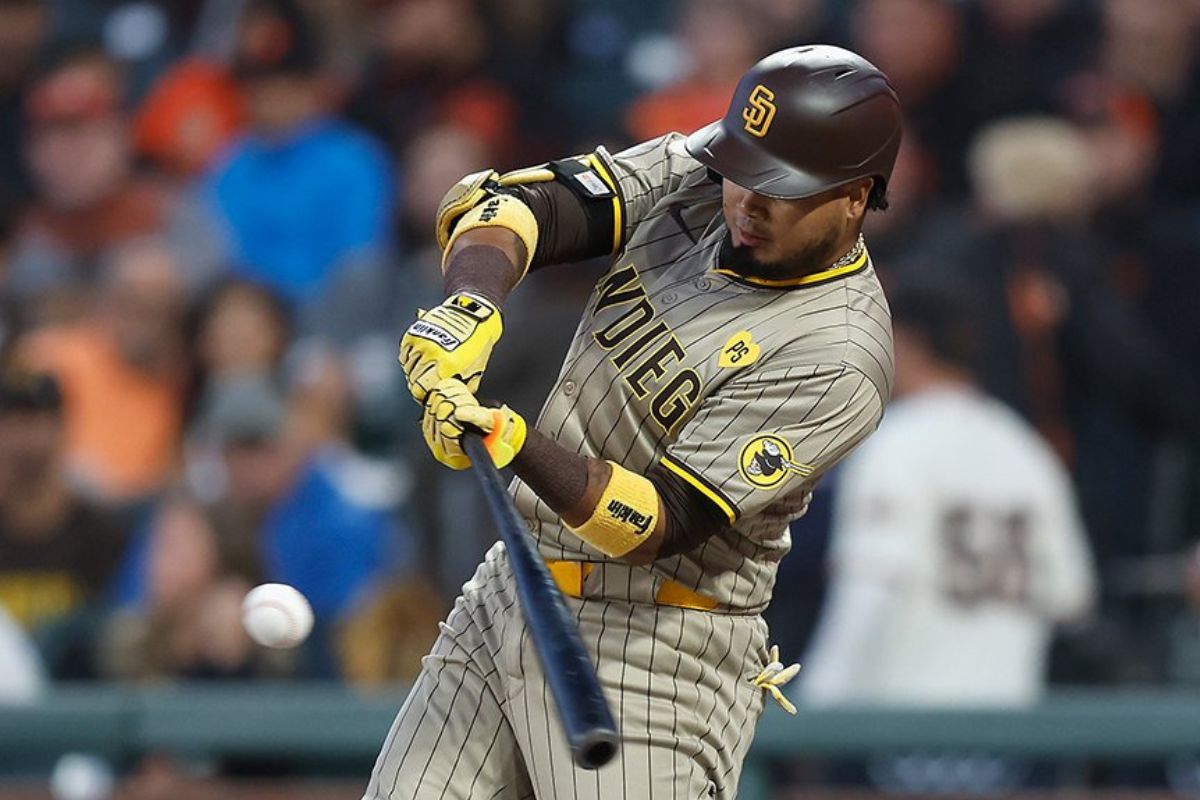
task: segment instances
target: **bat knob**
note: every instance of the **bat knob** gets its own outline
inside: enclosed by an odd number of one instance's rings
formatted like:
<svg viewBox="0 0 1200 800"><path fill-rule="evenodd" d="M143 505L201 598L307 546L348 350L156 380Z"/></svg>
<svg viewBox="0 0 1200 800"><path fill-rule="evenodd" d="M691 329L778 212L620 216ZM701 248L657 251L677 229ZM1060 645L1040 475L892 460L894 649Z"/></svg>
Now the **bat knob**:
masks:
<svg viewBox="0 0 1200 800"><path fill-rule="evenodd" d="M614 731L601 729L588 732L581 737L573 754L576 764L582 768L592 770L596 769L610 762L617 753L618 745L618 737Z"/></svg>

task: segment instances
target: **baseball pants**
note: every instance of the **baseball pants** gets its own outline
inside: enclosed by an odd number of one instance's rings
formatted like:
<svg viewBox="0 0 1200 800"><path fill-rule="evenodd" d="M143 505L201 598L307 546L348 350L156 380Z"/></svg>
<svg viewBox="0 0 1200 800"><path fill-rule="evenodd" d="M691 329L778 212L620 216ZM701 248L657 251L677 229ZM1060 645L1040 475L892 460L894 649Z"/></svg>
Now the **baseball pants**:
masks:
<svg viewBox="0 0 1200 800"><path fill-rule="evenodd" d="M653 596L647 573L613 563L589 576L583 599L567 598L618 724L622 740L618 756L597 771L582 770L574 765L517 600L516 588L502 543L495 545L464 588L383 744L363 800L521 800L525 798L582 800L735 798L740 769L763 708L763 694L750 681L766 664L766 625L758 615L729 615L635 602Z"/></svg>

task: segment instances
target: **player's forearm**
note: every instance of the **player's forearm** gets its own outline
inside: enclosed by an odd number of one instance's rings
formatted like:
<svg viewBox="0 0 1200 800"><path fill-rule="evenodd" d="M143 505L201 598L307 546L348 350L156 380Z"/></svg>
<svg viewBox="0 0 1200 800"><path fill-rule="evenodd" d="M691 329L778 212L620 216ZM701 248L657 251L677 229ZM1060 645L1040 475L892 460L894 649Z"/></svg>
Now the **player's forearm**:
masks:
<svg viewBox="0 0 1200 800"><path fill-rule="evenodd" d="M524 445L512 463L513 470L533 491L573 529L581 528L591 519L612 478L613 468L607 461L580 455L564 448L531 426ZM659 506L650 531L635 549L621 556L623 560L636 564L644 564L654 560L663 539L664 524L662 510Z"/></svg>
<svg viewBox="0 0 1200 800"><path fill-rule="evenodd" d="M466 231L455 239L445 259L444 286L447 296L459 291L469 291L479 293L500 307L520 280L522 269L517 265L525 263L525 245L516 234L502 227L486 227Z"/></svg>
<svg viewBox="0 0 1200 800"><path fill-rule="evenodd" d="M609 476L610 468L606 462L570 452L531 426L524 445L513 461L512 466L517 475L552 509L569 525L578 524L586 520L591 513Z"/></svg>

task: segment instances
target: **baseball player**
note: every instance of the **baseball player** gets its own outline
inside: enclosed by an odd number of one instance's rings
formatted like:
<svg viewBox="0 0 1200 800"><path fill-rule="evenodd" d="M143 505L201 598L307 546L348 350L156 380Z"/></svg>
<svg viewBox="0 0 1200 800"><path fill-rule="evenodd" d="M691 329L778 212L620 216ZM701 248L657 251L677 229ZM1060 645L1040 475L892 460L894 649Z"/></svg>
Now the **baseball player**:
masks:
<svg viewBox="0 0 1200 800"><path fill-rule="evenodd" d="M1096 591L1092 560L1068 474L1043 439L1014 412L978 389L971 375L969 343L974 339L961 300L941 289L909 287L894 297L896 355L900 370L894 407L877 435L847 462L840 480L833 527L830 598L808 659L801 689L809 704L879 704L1025 707L1040 699L1053 625L1078 618L1090 608Z"/></svg>
<svg viewBox="0 0 1200 800"><path fill-rule="evenodd" d="M459 598L381 750L366 798L732 798L765 696L796 673L773 659L760 613L769 602L777 563L789 550L788 522L804 512L812 484L878 425L892 386L891 330L887 305L859 232L867 210L881 208L901 136L898 101L885 76L864 59L838 47L814 46L783 50L762 60L741 79L725 117L689 135L670 134L613 155L603 149L502 176L488 170L466 177L446 195L437 219L448 298L413 324L401 340L400 356L413 396L424 405L423 436L438 462L466 469L462 431L478 427L497 466L514 468L514 499L573 613L618 721L623 744L616 760L596 772L574 767L521 615L503 545L493 546ZM612 265L594 288L562 370L534 426L506 407L484 407L474 398L491 351L507 324L500 306L528 269L608 255Z"/></svg>

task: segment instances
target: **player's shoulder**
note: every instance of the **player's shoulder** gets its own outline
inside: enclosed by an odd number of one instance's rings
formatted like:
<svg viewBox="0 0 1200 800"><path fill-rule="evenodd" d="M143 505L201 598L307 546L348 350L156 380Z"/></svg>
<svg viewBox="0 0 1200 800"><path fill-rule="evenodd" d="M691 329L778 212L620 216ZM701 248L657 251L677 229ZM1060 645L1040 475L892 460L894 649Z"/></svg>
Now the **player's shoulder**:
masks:
<svg viewBox="0 0 1200 800"><path fill-rule="evenodd" d="M1050 444L1034 426L1014 409L996 398L981 394L979 404L979 424L990 426L1001 447L1007 451L1007 457L1014 462L1014 469L1029 475L1045 476L1065 474L1065 468L1059 456Z"/></svg>
<svg viewBox="0 0 1200 800"><path fill-rule="evenodd" d="M704 166L686 152L683 135L672 133L609 156L599 149L600 157L609 159L618 184L624 211L628 216L629 233L627 245L630 250L649 248L642 256L660 262L680 256L705 237L719 220L721 205L721 185Z"/></svg>
<svg viewBox="0 0 1200 800"><path fill-rule="evenodd" d="M706 167L693 157L686 149L686 136L677 132L670 132L661 136L635 144L616 152L611 152L602 146L596 148L596 154L618 177L618 181L623 184L633 182L641 184L648 183L671 187L666 196L682 194L698 189L707 194L720 194L720 187Z"/></svg>
<svg viewBox="0 0 1200 800"><path fill-rule="evenodd" d="M677 132L669 132L660 136L639 142L614 152L603 146L597 147L596 151L606 161L619 165L644 168L671 161L681 168L686 169L699 166L699 162L690 155L686 148L686 136Z"/></svg>
<svg viewBox="0 0 1200 800"><path fill-rule="evenodd" d="M771 318L776 338L781 340L778 349L779 363L833 364L869 379L885 402L890 398L893 384L894 364L891 321L886 299L869 259L862 270L826 283L789 292L785 300L787 308L771 307Z"/></svg>
<svg viewBox="0 0 1200 800"><path fill-rule="evenodd" d="M970 440L976 452L987 452L989 460L1009 464L1008 471L1038 480L1063 471L1061 462L1054 450L1035 428L1015 410L1000 400L976 389L965 388L959 390L930 392L896 402L889 411L888 422L880 429L935 447L944 442L946 449L956 450L964 440Z"/></svg>

